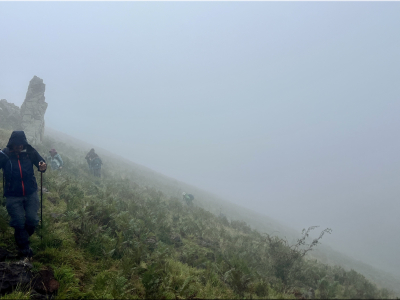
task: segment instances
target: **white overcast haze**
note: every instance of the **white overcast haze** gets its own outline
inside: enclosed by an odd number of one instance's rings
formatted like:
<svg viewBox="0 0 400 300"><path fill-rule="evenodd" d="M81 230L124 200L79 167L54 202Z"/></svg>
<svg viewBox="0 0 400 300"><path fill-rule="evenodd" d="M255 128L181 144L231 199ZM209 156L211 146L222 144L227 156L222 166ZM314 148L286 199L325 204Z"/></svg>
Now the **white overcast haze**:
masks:
<svg viewBox="0 0 400 300"><path fill-rule="evenodd" d="M44 80L46 101L49 105L45 117L48 126L116 153L132 161L179 180L220 195L226 199L274 218L298 230L314 225L332 228L333 232L322 241L360 260L400 275L400 138L400 2L92 2L0 2L0 97L21 106L31 78L36 75Z"/></svg>

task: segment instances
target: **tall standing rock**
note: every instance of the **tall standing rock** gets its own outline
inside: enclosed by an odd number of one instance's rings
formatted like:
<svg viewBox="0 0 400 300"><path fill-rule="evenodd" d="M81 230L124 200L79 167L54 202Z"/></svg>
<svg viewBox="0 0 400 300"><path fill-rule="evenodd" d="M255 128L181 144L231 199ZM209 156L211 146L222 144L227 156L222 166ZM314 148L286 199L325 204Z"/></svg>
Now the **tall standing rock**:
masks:
<svg viewBox="0 0 400 300"><path fill-rule="evenodd" d="M27 93L24 102L21 107L21 125L26 135L28 142L34 145L41 143L44 133L44 129L45 125L44 116L48 105L45 101L44 93L45 91L45 85L43 82L43 80L36 76L34 76L29 84Z"/></svg>

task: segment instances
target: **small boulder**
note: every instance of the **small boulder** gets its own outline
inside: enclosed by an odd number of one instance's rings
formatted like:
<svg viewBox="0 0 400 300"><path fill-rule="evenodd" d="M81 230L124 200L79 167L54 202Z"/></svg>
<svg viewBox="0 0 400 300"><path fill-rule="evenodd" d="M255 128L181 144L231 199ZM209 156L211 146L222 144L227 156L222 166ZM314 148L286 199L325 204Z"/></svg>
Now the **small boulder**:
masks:
<svg viewBox="0 0 400 300"><path fill-rule="evenodd" d="M33 277L33 276L30 270L33 266L28 263L21 261L19 262L8 263L6 262L0 262L0 278L2 279L0 282L0 294L3 295L12 292L17 286L21 286L21 287L29 285Z"/></svg>
<svg viewBox="0 0 400 300"><path fill-rule="evenodd" d="M41 294L51 295L55 293L59 288L59 282L54 278L54 274L53 270L49 267L48 268L40 271L39 272L35 277L33 281L32 288L37 292Z"/></svg>

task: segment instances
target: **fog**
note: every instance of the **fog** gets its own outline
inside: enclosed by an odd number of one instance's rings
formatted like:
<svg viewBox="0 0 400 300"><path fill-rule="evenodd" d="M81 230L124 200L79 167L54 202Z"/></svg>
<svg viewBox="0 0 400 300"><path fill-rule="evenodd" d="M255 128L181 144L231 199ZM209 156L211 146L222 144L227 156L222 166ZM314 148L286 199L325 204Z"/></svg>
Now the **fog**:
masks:
<svg viewBox="0 0 400 300"><path fill-rule="evenodd" d="M398 137L400 104L400 3L393 2L0 2L0 97L21 106L31 78L36 75L44 80L46 100L49 104L45 117L47 126L94 144L161 173L217 194L235 203L272 217L298 230L313 225L332 228L333 232L323 242L360 260L400 276L399 234L400 188L400 141Z"/></svg>

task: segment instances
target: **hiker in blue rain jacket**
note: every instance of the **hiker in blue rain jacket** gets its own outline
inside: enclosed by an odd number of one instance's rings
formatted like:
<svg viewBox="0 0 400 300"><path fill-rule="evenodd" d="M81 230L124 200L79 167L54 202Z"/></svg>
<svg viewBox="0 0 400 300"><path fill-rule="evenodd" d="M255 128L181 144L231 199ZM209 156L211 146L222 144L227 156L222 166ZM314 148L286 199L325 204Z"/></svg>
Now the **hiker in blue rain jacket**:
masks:
<svg viewBox="0 0 400 300"><path fill-rule="evenodd" d="M40 172L45 172L47 166L45 161L33 147L28 144L24 131L13 131L6 147L0 153L0 167L3 171L5 179L4 195L6 198L6 208L11 218L10 222L10 226L15 228L15 239L21 256L29 258L33 256L32 250L29 246L29 238L35 231L35 229L39 222L38 212L40 204L37 191L38 187L34 174L33 165L37 167Z"/></svg>
<svg viewBox="0 0 400 300"><path fill-rule="evenodd" d="M52 170L61 170L63 166L63 161L61 157L54 148L50 150L49 153L50 154L48 158L49 164Z"/></svg>

